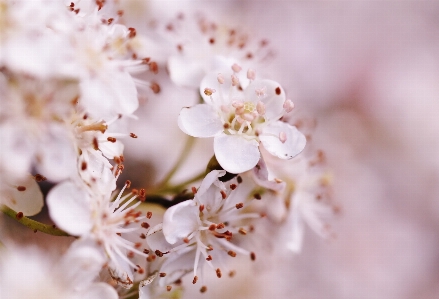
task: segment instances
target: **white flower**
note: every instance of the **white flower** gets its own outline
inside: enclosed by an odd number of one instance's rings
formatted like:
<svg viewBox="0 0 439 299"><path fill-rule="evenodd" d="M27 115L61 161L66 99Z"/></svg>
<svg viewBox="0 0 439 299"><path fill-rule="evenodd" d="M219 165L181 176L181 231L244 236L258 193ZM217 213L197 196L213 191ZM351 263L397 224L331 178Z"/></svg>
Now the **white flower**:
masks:
<svg viewBox="0 0 439 299"><path fill-rule="evenodd" d="M323 152L319 151L311 157L303 156L298 157L290 162L281 164L274 161L272 172L276 177L282 180L286 187L281 192L271 193L289 205L289 211L286 216L285 222L282 226L282 239L286 241L286 247L296 253L301 252L306 223L315 233L325 238L332 236L332 232L327 221L337 211L337 207L331 200L331 176L323 165Z"/></svg>
<svg viewBox="0 0 439 299"><path fill-rule="evenodd" d="M44 204L43 199L43 195L34 177L28 173L24 179L14 179L9 176L5 175L0 172L0 209L2 204L7 206L17 212L22 212L24 216L32 216L38 214L41 210Z"/></svg>
<svg viewBox="0 0 439 299"><path fill-rule="evenodd" d="M241 210L246 205L249 199L246 192L240 193L238 183L228 182L229 186L218 180L226 172L214 170L207 175L201 184L193 200L188 200L171 207L165 212L163 223L152 228L148 233L147 240L148 244L159 257L164 255L168 258L162 264L160 271L166 273L166 277L159 283L172 283L183 275L192 270L194 274L194 283L198 280L197 272L200 264L203 260L216 271L218 277L222 276L220 267L226 267L227 258L235 257L237 253L246 255L255 260L255 254L236 245L233 241L240 235L245 235L250 227L244 224L243 220L262 217L257 213L247 213Z"/></svg>
<svg viewBox="0 0 439 299"><path fill-rule="evenodd" d="M56 181L68 178L76 170L76 154L68 128L64 120L69 119L73 109L72 101L77 95L77 83L73 81L55 80L41 80L28 76L14 75L5 70L4 74L0 74L0 92L2 96L2 106L0 124L0 153L0 165L3 170L16 177L24 177L35 166L38 172L44 174L49 180Z"/></svg>
<svg viewBox="0 0 439 299"><path fill-rule="evenodd" d="M0 298L17 298L76 299L118 299L117 292L108 284L94 281L101 269L105 260L101 253L93 245L81 243L82 244L73 244L65 254L65 255L59 258L54 258L54 255L32 248L11 248L2 252L0 256Z"/></svg>
<svg viewBox="0 0 439 299"><path fill-rule="evenodd" d="M241 173L254 167L258 162L260 158L259 144L262 143L265 148L271 154L283 159L290 159L302 151L306 143L306 138L293 126L279 120L285 112L284 104L289 101L285 97L285 92L277 82L269 80L254 80L254 74L250 69L248 75L249 83L247 87L243 86L237 75L240 69L236 64L232 66L233 74L219 73L207 75L203 80L200 87L201 95L206 103L187 108L183 108L178 119L178 123L181 130L194 137L214 137L214 151L219 164L227 171L233 173Z"/></svg>
<svg viewBox="0 0 439 299"><path fill-rule="evenodd" d="M91 239L97 241L102 247L108 257L110 264L110 271L114 279L123 286L128 288L132 286L133 280L133 270L137 267L127 256L135 253L146 256L143 252L138 249L139 244L129 241L123 237L123 234L128 234L141 228L140 223L135 227L126 227L131 223L138 223L143 217L141 212L136 212L135 209L141 202L129 206L138 196L136 192L122 196L122 194L130 183L128 181L113 202L110 193L104 194L97 192L93 192L92 188L88 188L85 186L80 187L72 182L64 182L54 187L50 192L47 198L47 202L51 218L55 222L58 227L75 236L79 236L83 239Z"/></svg>
<svg viewBox="0 0 439 299"><path fill-rule="evenodd" d="M250 64L254 67L270 58L273 54L266 40L261 39L257 39L237 28L233 28L227 24L220 24L210 21L202 15L192 16L191 15L183 17L180 14L176 19L166 23L166 29L162 36L168 37L176 52L168 58L168 67L171 79L176 85L188 87L198 88L203 77L213 71L225 64L239 63L240 65L249 66Z"/></svg>

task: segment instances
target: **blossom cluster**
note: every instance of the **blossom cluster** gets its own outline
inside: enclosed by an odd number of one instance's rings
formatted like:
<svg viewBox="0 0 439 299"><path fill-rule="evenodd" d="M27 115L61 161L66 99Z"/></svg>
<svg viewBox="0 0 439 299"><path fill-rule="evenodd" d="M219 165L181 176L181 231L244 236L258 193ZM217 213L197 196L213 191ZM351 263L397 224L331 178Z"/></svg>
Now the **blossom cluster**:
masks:
<svg viewBox="0 0 439 299"><path fill-rule="evenodd" d="M265 229L283 231L286 236L271 236L271 243L284 238L282 245L296 253L301 250L305 222L319 234L328 237L332 235L327 221L336 209L331 200L330 175L325 166L323 152L305 146L309 138L295 124L294 105L281 84L264 75L264 66L273 53L266 39L258 39L236 28L207 20L208 16L197 14L188 16L182 13L165 20L144 13L150 23L128 18L134 8L124 1L28 1L0 0L0 203L4 213L22 222L41 212L46 204L52 225L32 227L41 233L58 234L71 237L70 248L55 258L42 252L37 247L21 248L8 236L0 236L5 249L0 255L0 298L21 298L40 294L46 298L161 298L167 294L173 298L184 297L185 284L182 278L192 275L191 284L201 284L200 291L205 293L204 272L212 270L219 279L224 275L234 276L233 259L240 254L255 262L264 254L259 241ZM119 182L122 174L135 178L139 174L130 174L130 157L123 155L127 139L140 139L137 134L129 131L142 116L134 114L140 107L148 109L151 102L160 103L166 87L174 91L172 102L181 109L178 117L169 120L187 135L186 148L195 153L206 150L194 142L194 138L213 138L213 149L207 170L178 184L171 184L174 172L185 173L183 165L187 153L175 153L177 164L162 181L133 180L152 187L131 188L132 181ZM179 90L191 90L201 102L185 108L179 101ZM52 188L43 194L39 187L46 180ZM204 169L207 161L198 161Z"/></svg>

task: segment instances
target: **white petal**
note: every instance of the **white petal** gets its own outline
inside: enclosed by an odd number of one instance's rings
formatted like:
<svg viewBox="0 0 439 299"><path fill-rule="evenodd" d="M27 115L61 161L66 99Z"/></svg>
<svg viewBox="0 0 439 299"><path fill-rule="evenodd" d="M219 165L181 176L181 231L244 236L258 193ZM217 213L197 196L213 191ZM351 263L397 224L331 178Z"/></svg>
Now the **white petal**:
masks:
<svg viewBox="0 0 439 299"><path fill-rule="evenodd" d="M200 185L199 190L198 188L197 194L202 194L206 192L210 187L213 184L218 180L218 178L223 176L227 173L223 170L213 170L207 174Z"/></svg>
<svg viewBox="0 0 439 299"><path fill-rule="evenodd" d="M200 63L196 63L192 60L184 59L187 57L181 56L171 56L168 61L168 69L170 73L170 77L173 82L177 85L185 87L197 88L199 85L205 73Z"/></svg>
<svg viewBox="0 0 439 299"><path fill-rule="evenodd" d="M81 293L80 298L83 299L115 299L119 298L119 297L116 290L108 284L104 283L95 283L92 285L87 289L82 292Z"/></svg>
<svg viewBox="0 0 439 299"><path fill-rule="evenodd" d="M0 162L1 168L10 175L16 177L24 177L28 171L30 171L32 160L34 156L35 148L32 139L27 136L23 136L23 129L17 124L11 122L7 122L0 127Z"/></svg>
<svg viewBox="0 0 439 299"><path fill-rule="evenodd" d="M192 200L188 200L171 207L167 210L164 215L163 226L163 232L166 239L168 243L173 244L183 239L189 235L189 234L198 229L198 209L195 204Z"/></svg>
<svg viewBox="0 0 439 299"><path fill-rule="evenodd" d="M282 190L286 185L286 183L284 182L280 182L273 180L269 180L269 175L268 168L267 168L262 156L261 157L261 158L257 165L253 168L253 172L255 181L258 185L266 188L271 190L278 191Z"/></svg>
<svg viewBox="0 0 439 299"><path fill-rule="evenodd" d="M47 203L49 210L50 217L60 229L64 230L70 234L78 236L85 234L90 231L93 225L91 218L90 198L88 194L71 182L64 182L54 187L49 193L47 197Z"/></svg>
<svg viewBox="0 0 439 299"><path fill-rule="evenodd" d="M279 83L271 80L254 80L245 90L246 99L256 103L261 100L265 105L265 111L266 109L265 117L267 121L272 120L276 120L280 118L283 114L283 105L285 101L285 92L282 88ZM258 97L255 91L264 89L264 96Z"/></svg>
<svg viewBox="0 0 439 299"><path fill-rule="evenodd" d="M6 183L7 188L4 189L0 195L0 202L8 206L17 212L22 212L26 216L30 216L38 214L41 210L44 204L42 192L33 177L29 174L25 179L21 180L7 180ZM15 186L20 186L25 187L25 191L19 191Z"/></svg>
<svg viewBox="0 0 439 299"><path fill-rule="evenodd" d="M83 288L94 280L98 275L107 260L101 248L95 241L88 239L79 239L73 243L63 257L60 264L61 268L68 269L64 274L65 280L79 288Z"/></svg>
<svg viewBox="0 0 439 299"><path fill-rule="evenodd" d="M187 134L196 137L211 137L223 131L223 126L220 118L218 114L213 107L207 104L199 104L194 106L187 108L182 109L178 118L178 124L181 130Z"/></svg>
<svg viewBox="0 0 439 299"><path fill-rule="evenodd" d="M76 172L76 164L77 156L72 142L69 138L68 131L63 126L51 124L48 129L41 142L38 153L42 161L38 165L38 171L52 181L58 181L66 179Z"/></svg>
<svg viewBox="0 0 439 299"><path fill-rule="evenodd" d="M147 239L146 238L148 246L153 250L153 251L158 250L162 252L167 252L171 250L171 249L175 246L169 243L168 243L163 233L163 224L161 223L151 228L148 232Z"/></svg>
<svg viewBox="0 0 439 299"><path fill-rule="evenodd" d="M260 158L260 154L257 141L253 140L247 140L243 137L239 135L228 135L222 134L214 138L214 150L217 160L223 169L231 173L241 173L251 169L257 164Z"/></svg>
<svg viewBox="0 0 439 299"><path fill-rule="evenodd" d="M126 115L132 114L138 107L137 90L134 81L128 73L119 71L112 71L105 76L101 74L101 76L82 81L80 85L82 97L81 95L82 103L88 112L97 118L103 117L101 118L111 117L119 114Z"/></svg>
<svg viewBox="0 0 439 299"><path fill-rule="evenodd" d="M265 149L273 155L278 157L282 159L290 159L299 154L304 148L306 144L306 138L297 128L286 123L280 121L276 121L263 129L262 133L259 137ZM284 143L281 142L279 137L281 132L285 133L286 139Z"/></svg>

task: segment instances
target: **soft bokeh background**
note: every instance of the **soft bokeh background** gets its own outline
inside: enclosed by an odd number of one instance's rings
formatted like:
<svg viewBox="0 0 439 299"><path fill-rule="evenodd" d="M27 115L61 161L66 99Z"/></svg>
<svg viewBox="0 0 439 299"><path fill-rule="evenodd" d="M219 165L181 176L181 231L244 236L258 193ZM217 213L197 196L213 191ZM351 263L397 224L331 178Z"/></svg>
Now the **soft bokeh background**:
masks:
<svg viewBox="0 0 439 299"><path fill-rule="evenodd" d="M341 213L332 225L338 237L333 240L323 240L307 229L302 253L296 255L284 249L281 236L265 256L259 256L256 264L237 258L235 268L239 271L234 278L223 277L220 282L213 276L207 294L199 294L199 285L193 287L190 283L185 298L219 298L382 299L439 299L439 17L439 2L383 1L257 1L253 0L195 1L157 1L127 0L134 5L132 12L139 13L136 28L141 31L142 11L161 19L181 12L201 11L205 16L214 20L240 26L258 38L268 38L276 52L275 58L266 67L282 85L297 106L296 114L316 120L317 126L312 136L313 142L325 151L328 164L334 175L334 197L341 206ZM135 162L126 166L131 180L145 183L157 180L174 164L186 136L178 130L176 119L182 106L192 105L198 99L195 91L174 88L163 82L161 102L145 100L137 113L139 120L134 126L138 139L126 141L126 160ZM175 180L194 174L204 167L212 153L211 141L199 141L197 148ZM31 244L36 235L5 218L3 227L20 238L21 244ZM41 244L45 248L57 241L61 248L67 248L69 241L47 236Z"/></svg>
<svg viewBox="0 0 439 299"><path fill-rule="evenodd" d="M312 137L315 144L324 149L334 176L334 196L341 206L343 212L333 225L338 238L328 242L307 231L302 253L297 255L282 249L280 245L267 255L259 266L237 261L238 274L234 279L225 278L205 295L199 295L199 287L189 288L186 298L206 296L210 298L274 298L333 299L371 298L378 299L439 298L439 117L439 2L377 1L248 1L167 1L166 12L171 15L176 11L198 10L217 21L240 25L257 37L267 37L276 51L275 59L267 66L295 102L298 114L308 116L317 120L317 127ZM161 114L171 117L168 110ZM171 113L178 115L179 108ZM188 166L189 171L197 171Z"/></svg>

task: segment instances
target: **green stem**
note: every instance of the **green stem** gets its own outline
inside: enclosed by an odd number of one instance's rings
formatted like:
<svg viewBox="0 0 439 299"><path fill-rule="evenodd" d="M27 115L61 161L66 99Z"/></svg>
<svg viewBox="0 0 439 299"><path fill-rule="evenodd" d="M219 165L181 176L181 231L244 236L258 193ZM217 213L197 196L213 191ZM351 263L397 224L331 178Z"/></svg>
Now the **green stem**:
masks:
<svg viewBox="0 0 439 299"><path fill-rule="evenodd" d="M176 172L177 172L181 165L185 162L187 157L190 153L190 151L193 145L194 145L195 139L194 137L188 136L188 137L185 144L180 156L176 163L173 167L157 186L157 187L153 189L158 190L159 190L167 186L168 183Z"/></svg>
<svg viewBox="0 0 439 299"><path fill-rule="evenodd" d="M3 213L14 219L20 223L31 229L35 231L40 231L44 233L56 236L70 236L69 234L59 229L52 225L47 225L31 219L22 215L22 214L18 213L6 206L4 206L0 208L3 212Z"/></svg>
<svg viewBox="0 0 439 299"><path fill-rule="evenodd" d="M206 176L205 172L204 171L187 180L176 185L167 187L168 186L166 186L154 194L156 194L160 195L165 194L172 193L176 194L180 192L188 185L192 183L200 180Z"/></svg>

